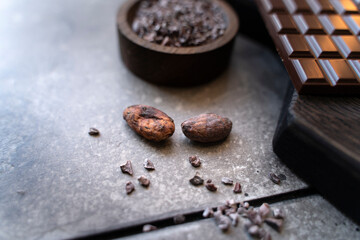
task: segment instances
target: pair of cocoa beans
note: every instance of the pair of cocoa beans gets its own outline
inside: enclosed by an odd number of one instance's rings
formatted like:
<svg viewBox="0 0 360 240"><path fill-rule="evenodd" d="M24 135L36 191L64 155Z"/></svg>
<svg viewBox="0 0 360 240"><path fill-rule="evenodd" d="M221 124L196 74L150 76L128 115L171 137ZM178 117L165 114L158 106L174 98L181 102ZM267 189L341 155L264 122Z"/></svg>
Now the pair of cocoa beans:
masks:
<svg viewBox="0 0 360 240"><path fill-rule="evenodd" d="M175 130L175 125L173 119L163 112L153 107L145 105L134 105L126 108L123 113L123 117L127 123L136 133L149 140L157 142L162 141L172 136ZM185 136L194 141L207 143L220 141L226 138L230 134L232 127L232 122L227 118L211 113L205 113L191 118L185 121L181 124L182 130Z"/></svg>

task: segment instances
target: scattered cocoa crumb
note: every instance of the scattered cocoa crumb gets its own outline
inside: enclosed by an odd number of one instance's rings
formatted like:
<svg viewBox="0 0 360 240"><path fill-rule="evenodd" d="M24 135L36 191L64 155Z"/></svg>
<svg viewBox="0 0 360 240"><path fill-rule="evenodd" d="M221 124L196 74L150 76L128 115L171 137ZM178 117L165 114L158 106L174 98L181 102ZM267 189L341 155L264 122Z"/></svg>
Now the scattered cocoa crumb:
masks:
<svg viewBox="0 0 360 240"><path fill-rule="evenodd" d="M212 192L217 191L217 187L213 184L211 179L209 179L208 181L207 179L205 186L209 191L214 191Z"/></svg>
<svg viewBox="0 0 360 240"><path fill-rule="evenodd" d="M236 182L233 190L234 193L241 193L242 192L242 188L240 183L238 182Z"/></svg>
<svg viewBox="0 0 360 240"><path fill-rule="evenodd" d="M265 218L265 223L267 223L267 224L278 232L282 232L281 231L283 224L283 219L271 218L267 218L266 220Z"/></svg>
<svg viewBox="0 0 360 240"><path fill-rule="evenodd" d="M248 232L251 236L255 237L259 237L260 235L260 230L259 226L255 225L253 225L249 227Z"/></svg>
<svg viewBox="0 0 360 240"><path fill-rule="evenodd" d="M191 184L195 186L202 185L204 181L201 177L200 177L198 172L196 172L196 175L192 178L189 180Z"/></svg>
<svg viewBox="0 0 360 240"><path fill-rule="evenodd" d="M248 196L250 195L247 193L244 194L246 198Z"/></svg>
<svg viewBox="0 0 360 240"><path fill-rule="evenodd" d="M95 128L90 128L88 134L92 136L96 136L100 134L99 130Z"/></svg>
<svg viewBox="0 0 360 240"><path fill-rule="evenodd" d="M263 222L263 220L259 213L257 211L253 210L249 210L247 213L247 217L252 223L256 225L261 226Z"/></svg>
<svg viewBox="0 0 360 240"><path fill-rule="evenodd" d="M239 214L235 212L236 213L232 213L228 215L230 218L232 222L233 227L234 226L238 226L237 225L239 221Z"/></svg>
<svg viewBox="0 0 360 240"><path fill-rule="evenodd" d="M184 215L179 214L179 215L174 216L173 220L175 224L180 224L184 222L185 222L186 219Z"/></svg>
<svg viewBox="0 0 360 240"><path fill-rule="evenodd" d="M120 166L122 172L125 173L130 174L128 175L133 175L133 171L131 161L127 161L126 164Z"/></svg>
<svg viewBox="0 0 360 240"><path fill-rule="evenodd" d="M217 211L214 213L214 217L216 225L223 231L227 231L229 229L231 222L229 217L222 215L223 214L219 211Z"/></svg>
<svg viewBox="0 0 360 240"><path fill-rule="evenodd" d="M205 218L213 217L214 212L213 211L211 208L206 208L203 213L202 216Z"/></svg>
<svg viewBox="0 0 360 240"><path fill-rule="evenodd" d="M131 181L128 181L126 184L125 189L127 194L128 194L132 193L135 189L135 187Z"/></svg>
<svg viewBox="0 0 360 240"><path fill-rule="evenodd" d="M274 183L276 184L280 184L281 182L280 178L275 174L274 173L270 173L269 176L270 180Z"/></svg>
<svg viewBox="0 0 360 240"><path fill-rule="evenodd" d="M229 216L229 215L237 212L237 208L229 208L224 210L225 214L225 215Z"/></svg>
<svg viewBox="0 0 360 240"><path fill-rule="evenodd" d="M233 185L233 180L227 177L223 177L222 180L221 180L224 185Z"/></svg>
<svg viewBox="0 0 360 240"><path fill-rule="evenodd" d="M269 216L269 215L271 211L270 212L270 207L267 203L263 203L260 207L259 209L259 213L262 218L263 219L264 219Z"/></svg>
<svg viewBox="0 0 360 240"><path fill-rule="evenodd" d="M199 167L201 165L201 161L199 157L195 156L190 156L189 159L189 161L193 167Z"/></svg>
<svg viewBox="0 0 360 240"><path fill-rule="evenodd" d="M262 228L264 221L273 228L279 232L280 232L283 225L283 219L271 217L271 207L266 203L262 204L259 209L255 209L246 202L244 203L240 202L239 207L237 203L233 200L228 200L225 205L220 205L214 214L215 223L221 230L225 231L229 229L230 223L235 227L239 221L239 215L246 219L243 224L246 230L252 237L261 239L262 240L271 240L272 238L270 234ZM210 217L212 212L212 208L207 208L203 213L203 217ZM283 216L280 210L274 209L275 213L279 216Z"/></svg>
<svg viewBox="0 0 360 240"><path fill-rule="evenodd" d="M145 169L150 170L155 170L155 166L154 165L149 159L145 159L144 166Z"/></svg>
<svg viewBox="0 0 360 240"><path fill-rule="evenodd" d="M273 209L273 214L274 218L283 219L285 218L285 216L281 210L279 209Z"/></svg>
<svg viewBox="0 0 360 240"><path fill-rule="evenodd" d="M237 208L237 202L236 204L235 200L231 199L232 200L227 200L226 202L226 206L228 206L230 208Z"/></svg>
<svg viewBox="0 0 360 240"><path fill-rule="evenodd" d="M145 177L146 176L140 176L138 179L139 182L142 186L147 187L150 185L150 180Z"/></svg>
<svg viewBox="0 0 360 240"><path fill-rule="evenodd" d="M143 230L141 231L145 232L149 232L155 230L157 230L157 227L149 224L147 224L143 226Z"/></svg>

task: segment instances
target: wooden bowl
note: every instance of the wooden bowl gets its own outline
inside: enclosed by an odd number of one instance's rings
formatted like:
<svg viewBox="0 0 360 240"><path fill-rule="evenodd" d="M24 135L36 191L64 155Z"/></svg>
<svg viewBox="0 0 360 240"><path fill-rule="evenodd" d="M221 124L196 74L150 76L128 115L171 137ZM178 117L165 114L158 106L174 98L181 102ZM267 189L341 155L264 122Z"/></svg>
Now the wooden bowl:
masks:
<svg viewBox="0 0 360 240"><path fill-rule="evenodd" d="M235 38L239 25L237 15L229 5L224 0L213 0L224 12L227 25L224 35L209 43L200 46L188 47L174 47L164 46L145 40L138 36L131 28L140 0L127 0L121 7L118 13L117 20L121 57L127 68L140 78L153 83L162 85L179 86L186 86L197 85L212 80L225 70L229 62Z"/></svg>

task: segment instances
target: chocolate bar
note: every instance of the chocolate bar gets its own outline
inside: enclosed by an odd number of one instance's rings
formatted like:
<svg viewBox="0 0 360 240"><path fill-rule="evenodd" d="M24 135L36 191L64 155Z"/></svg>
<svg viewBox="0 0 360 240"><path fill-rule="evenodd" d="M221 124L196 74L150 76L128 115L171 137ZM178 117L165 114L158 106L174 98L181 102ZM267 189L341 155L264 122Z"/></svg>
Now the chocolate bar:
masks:
<svg viewBox="0 0 360 240"><path fill-rule="evenodd" d="M359 10L360 0L256 0L261 14L272 38L294 85L299 94L330 95L360 95L360 14Z"/></svg>

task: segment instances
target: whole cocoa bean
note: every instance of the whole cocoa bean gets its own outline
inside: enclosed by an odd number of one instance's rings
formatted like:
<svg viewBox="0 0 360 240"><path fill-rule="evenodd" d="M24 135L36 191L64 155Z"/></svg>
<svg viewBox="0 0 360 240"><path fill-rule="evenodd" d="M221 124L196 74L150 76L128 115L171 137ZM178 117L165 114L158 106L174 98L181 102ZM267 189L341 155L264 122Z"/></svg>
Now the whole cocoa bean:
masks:
<svg viewBox="0 0 360 240"><path fill-rule="evenodd" d="M173 119L163 112L153 107L145 105L134 105L126 108L123 113L123 117L129 126L137 133L147 139L153 141L158 142L166 139L173 135L175 128Z"/></svg>
<svg viewBox="0 0 360 240"><path fill-rule="evenodd" d="M185 121L181 124L182 130L186 137L194 141L203 142L205 143L210 142L214 142L222 140L226 138L230 134L232 127L232 122L227 118L222 117L216 114L210 113L202 114L198 116L189 119Z"/></svg>

